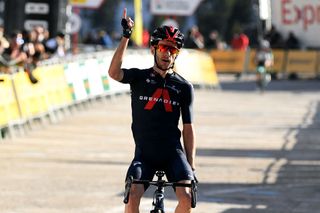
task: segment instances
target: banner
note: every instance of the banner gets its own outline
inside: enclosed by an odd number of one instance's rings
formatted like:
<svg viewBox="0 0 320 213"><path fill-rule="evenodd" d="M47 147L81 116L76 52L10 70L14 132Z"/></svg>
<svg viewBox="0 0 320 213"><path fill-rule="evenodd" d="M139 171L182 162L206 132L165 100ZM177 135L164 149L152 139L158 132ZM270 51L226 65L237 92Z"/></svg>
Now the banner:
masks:
<svg viewBox="0 0 320 213"><path fill-rule="evenodd" d="M45 91L42 87L42 84L40 83L41 79L38 79L38 83L34 84L31 83L29 78L27 74L23 70L19 72L14 74L13 75L13 80L18 100L19 107L21 111L21 117L24 118L28 118L33 116L37 114L46 112L48 109L48 104L46 100L46 96Z"/></svg>
<svg viewBox="0 0 320 213"><path fill-rule="evenodd" d="M61 64L56 64L54 65L44 66L40 67L35 71L35 75L39 78L39 83L43 85L42 87L46 94L47 99L49 106L50 109L52 109L71 104L72 99L71 92L68 86L64 73L64 66Z"/></svg>
<svg viewBox="0 0 320 213"><path fill-rule="evenodd" d="M241 73L245 70L245 65L246 51L231 51L225 50L227 51L221 50L214 50L210 53L214 62L217 72L226 73Z"/></svg>
<svg viewBox="0 0 320 213"><path fill-rule="evenodd" d="M286 72L289 73L303 73L316 74L317 70L317 56L318 56L316 51L306 51L292 50L288 52L286 67Z"/></svg>

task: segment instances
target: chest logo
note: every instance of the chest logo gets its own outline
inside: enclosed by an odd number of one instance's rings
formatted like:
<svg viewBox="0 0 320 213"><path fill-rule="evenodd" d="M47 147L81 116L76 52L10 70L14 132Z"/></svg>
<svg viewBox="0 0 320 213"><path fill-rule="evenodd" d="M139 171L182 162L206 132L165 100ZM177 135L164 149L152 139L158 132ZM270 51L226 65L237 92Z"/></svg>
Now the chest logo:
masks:
<svg viewBox="0 0 320 213"><path fill-rule="evenodd" d="M149 110L153 109L154 105L158 102L163 102L165 109L166 112L172 112L172 107L169 93L167 89L158 88L153 94L151 98L148 101L144 108L145 110Z"/></svg>

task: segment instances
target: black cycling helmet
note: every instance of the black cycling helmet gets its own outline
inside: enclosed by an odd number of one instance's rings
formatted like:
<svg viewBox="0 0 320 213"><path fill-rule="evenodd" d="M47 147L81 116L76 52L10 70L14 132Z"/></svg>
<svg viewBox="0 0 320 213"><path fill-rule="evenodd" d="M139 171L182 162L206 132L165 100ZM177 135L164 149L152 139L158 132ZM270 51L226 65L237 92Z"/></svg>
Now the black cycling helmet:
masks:
<svg viewBox="0 0 320 213"><path fill-rule="evenodd" d="M157 45L159 41L164 40L173 41L177 46L179 50L183 45L184 43L184 36L180 31L179 29L172 26L164 26L166 25L159 27L156 29L154 31L151 36L150 42L151 46L153 46Z"/></svg>

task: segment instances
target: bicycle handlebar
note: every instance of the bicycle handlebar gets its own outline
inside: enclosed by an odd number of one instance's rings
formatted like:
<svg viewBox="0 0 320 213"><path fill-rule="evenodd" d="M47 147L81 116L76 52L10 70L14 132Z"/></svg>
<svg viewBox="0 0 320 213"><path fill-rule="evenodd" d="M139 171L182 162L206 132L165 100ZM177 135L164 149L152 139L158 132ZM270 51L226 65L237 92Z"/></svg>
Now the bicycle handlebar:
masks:
<svg viewBox="0 0 320 213"><path fill-rule="evenodd" d="M123 203L127 204L129 200L129 195L130 189L132 184L148 184L153 185L159 188L160 187L165 187L169 186L176 187L187 187L191 189L191 207L194 208L196 207L197 197L197 188L195 180L191 180L191 184L187 183L167 182L169 181L162 180L159 175L158 178L160 178L156 181L142 180L134 180L132 176L130 176L126 182L124 197Z"/></svg>
<svg viewBox="0 0 320 213"><path fill-rule="evenodd" d="M192 184L184 183L171 182L163 181L156 181L140 180L134 180L133 179L132 184L148 184L156 186L160 186L165 187L169 186L176 187L187 187L191 188L192 186Z"/></svg>

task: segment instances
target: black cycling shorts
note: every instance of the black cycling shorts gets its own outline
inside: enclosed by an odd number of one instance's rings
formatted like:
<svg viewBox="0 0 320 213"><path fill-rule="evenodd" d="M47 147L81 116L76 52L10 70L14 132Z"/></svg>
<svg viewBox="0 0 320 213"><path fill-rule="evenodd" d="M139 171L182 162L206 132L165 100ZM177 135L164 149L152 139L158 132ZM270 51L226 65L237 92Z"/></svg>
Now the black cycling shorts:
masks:
<svg viewBox="0 0 320 213"><path fill-rule="evenodd" d="M174 154L171 155L165 159L161 159L161 161L156 162L147 159L142 156L139 151L138 152L136 148L136 153L134 158L127 172L126 179L131 175L134 179L143 180L147 180L152 181L153 178L156 171L164 171L166 175L168 181L172 182L176 182L184 180L194 180L194 177L192 169L184 153L181 149L176 149ZM149 186L145 185L145 189ZM154 158L158 158L155 155Z"/></svg>

